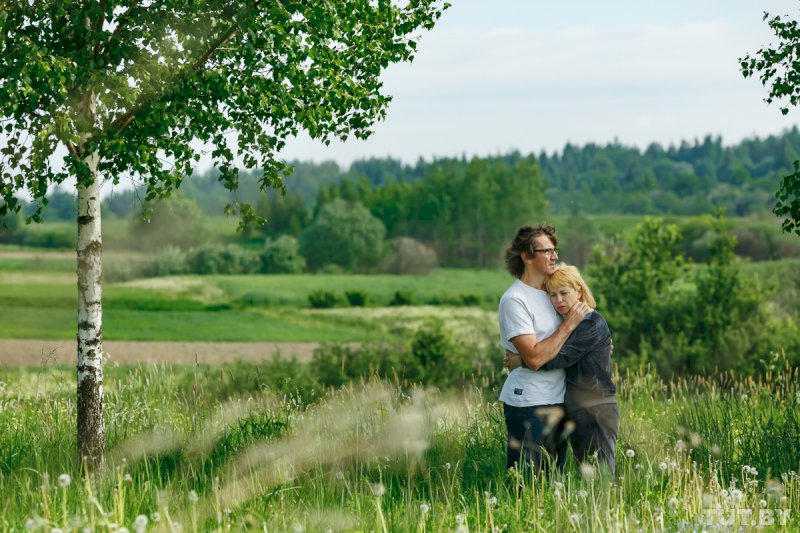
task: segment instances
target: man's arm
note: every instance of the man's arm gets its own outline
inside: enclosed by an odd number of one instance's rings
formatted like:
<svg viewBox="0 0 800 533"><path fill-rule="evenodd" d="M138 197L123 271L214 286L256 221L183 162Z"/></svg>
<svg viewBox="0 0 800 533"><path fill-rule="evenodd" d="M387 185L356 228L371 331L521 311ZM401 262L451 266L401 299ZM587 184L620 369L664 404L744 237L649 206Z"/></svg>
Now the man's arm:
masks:
<svg viewBox="0 0 800 533"><path fill-rule="evenodd" d="M565 343L554 358L541 367L542 370L553 370L566 368L575 365L585 355L590 352L597 343L603 341L598 332L597 324L588 317L578 327Z"/></svg>
<svg viewBox="0 0 800 533"><path fill-rule="evenodd" d="M571 334L591 310L584 302L577 302L570 310L565 320L553 335L541 341L537 341L536 336L532 334L520 335L511 339L512 343L527 367L533 370L537 370L543 365L555 357Z"/></svg>

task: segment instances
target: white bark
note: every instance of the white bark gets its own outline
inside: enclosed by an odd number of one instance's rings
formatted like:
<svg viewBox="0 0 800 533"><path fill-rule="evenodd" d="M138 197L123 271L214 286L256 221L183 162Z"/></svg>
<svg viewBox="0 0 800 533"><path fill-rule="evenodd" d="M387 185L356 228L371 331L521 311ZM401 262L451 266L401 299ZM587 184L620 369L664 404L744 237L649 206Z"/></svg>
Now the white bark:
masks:
<svg viewBox="0 0 800 533"><path fill-rule="evenodd" d="M78 315L77 351L77 441L79 458L92 470L99 466L102 462L105 439L104 421L102 352L102 268L101 212L100 207L100 182L97 172L98 156L96 152L84 157L94 179L91 183L78 182L78 209L77 218L78 234L77 257ZM89 93L85 110L89 117L94 118L93 94Z"/></svg>

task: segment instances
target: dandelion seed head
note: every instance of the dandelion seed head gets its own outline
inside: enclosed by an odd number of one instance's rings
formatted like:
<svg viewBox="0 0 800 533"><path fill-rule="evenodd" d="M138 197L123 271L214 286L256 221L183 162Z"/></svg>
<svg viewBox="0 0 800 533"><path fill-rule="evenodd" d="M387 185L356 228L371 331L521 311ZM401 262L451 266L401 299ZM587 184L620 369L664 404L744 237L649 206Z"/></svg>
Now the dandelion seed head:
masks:
<svg viewBox="0 0 800 533"><path fill-rule="evenodd" d="M628 449L627 451L626 449L625 455L629 458L633 458L635 455L635 451L632 449Z"/></svg>
<svg viewBox="0 0 800 533"><path fill-rule="evenodd" d="M588 497L588 493L586 490L582 489L578 491L577 494L579 498L584 499Z"/></svg>
<svg viewBox="0 0 800 533"><path fill-rule="evenodd" d="M722 452L721 451L720 447L716 444L713 444L711 448L711 453L714 455L718 455Z"/></svg>
<svg viewBox="0 0 800 533"><path fill-rule="evenodd" d="M128 528L124 527L123 527L116 530L116 533L129 533L129 532Z"/></svg>
<svg viewBox="0 0 800 533"><path fill-rule="evenodd" d="M583 462L585 463L581 463L579 468L582 476L587 479L593 479L595 475L595 468L591 464Z"/></svg>
<svg viewBox="0 0 800 533"><path fill-rule="evenodd" d="M736 503L740 503L743 499L743 495L742 491L737 489L733 489L730 494L730 498L731 502Z"/></svg>
<svg viewBox="0 0 800 533"><path fill-rule="evenodd" d="M129 473L125 473L123 477L123 481L128 483L132 483L132 477Z"/></svg>
<svg viewBox="0 0 800 533"><path fill-rule="evenodd" d="M726 489L722 489L720 492L720 495L724 498L728 498L729 494L727 490Z"/></svg>
<svg viewBox="0 0 800 533"><path fill-rule="evenodd" d="M68 473L63 473L58 477L57 482L60 487L65 488L63 487L68 487L71 483L71 477Z"/></svg>
<svg viewBox="0 0 800 533"><path fill-rule="evenodd" d="M659 464L659 468L662 472L663 471L667 470L668 466L668 464L664 461L663 461Z"/></svg>
<svg viewBox="0 0 800 533"><path fill-rule="evenodd" d="M742 472L745 474L749 474L750 472L750 467L749 465L746 465L742 466Z"/></svg>
<svg viewBox="0 0 800 533"><path fill-rule="evenodd" d="M340 480L338 481L344 480L345 476L343 472L341 471L336 471L336 472L334 476L336 480Z"/></svg>
<svg viewBox="0 0 800 533"><path fill-rule="evenodd" d="M558 489L563 489L564 487L563 483L559 481L556 481L554 484L555 488Z"/></svg>
<svg viewBox="0 0 800 533"><path fill-rule="evenodd" d="M576 525L580 524L581 520L581 516L577 513L573 513L569 515L569 520L571 524Z"/></svg>
<svg viewBox="0 0 800 533"><path fill-rule="evenodd" d="M448 463L445 463L444 467L446 470L450 470L451 468L451 463L447 462Z"/></svg>
<svg viewBox="0 0 800 533"><path fill-rule="evenodd" d="M455 518L457 524L461 525L464 521L464 515L462 514L457 514Z"/></svg>
<svg viewBox="0 0 800 533"><path fill-rule="evenodd" d="M302 524L295 522L292 527L293 533L302 533L304 532L304 528Z"/></svg>
<svg viewBox="0 0 800 533"><path fill-rule="evenodd" d="M498 502L497 497L493 496L488 500L489 505L492 506L496 506Z"/></svg>
<svg viewBox="0 0 800 533"><path fill-rule="evenodd" d="M679 453L684 451L686 448L686 446L683 440L680 439L676 442L675 447L675 451Z"/></svg>
<svg viewBox="0 0 800 533"><path fill-rule="evenodd" d="M420 506L420 512L423 514L427 514L430 510L430 508L428 504L426 503L422 503Z"/></svg>
<svg viewBox="0 0 800 533"><path fill-rule="evenodd" d="M50 533L63 533L63 530L60 528L51 528L50 531Z"/></svg>
<svg viewBox="0 0 800 533"><path fill-rule="evenodd" d="M767 504L768 503L764 500L762 498L759 502L759 506L763 509L764 508L766 508Z"/></svg>
<svg viewBox="0 0 800 533"><path fill-rule="evenodd" d="M673 497L668 500L668 505L673 509L677 508L679 504L680 503L678 499L674 497Z"/></svg>
<svg viewBox="0 0 800 533"><path fill-rule="evenodd" d="M190 490L188 494L188 498L190 502L195 503L199 501L199 497L195 490Z"/></svg>
<svg viewBox="0 0 800 533"><path fill-rule="evenodd" d="M153 512L151 516L152 521L155 523L161 522L160 521L161 517L159 512Z"/></svg>
<svg viewBox="0 0 800 533"><path fill-rule="evenodd" d="M385 486L383 483L376 483L371 485L371 489L372 495L376 497L380 497L384 495L386 491Z"/></svg>
<svg viewBox="0 0 800 533"><path fill-rule="evenodd" d="M707 508L711 507L714 502L714 498L712 494L708 493L704 493L702 497L703 507Z"/></svg>
<svg viewBox="0 0 800 533"><path fill-rule="evenodd" d="M750 474L753 476L757 476L758 474L758 470L755 468L751 468L750 470Z"/></svg>
<svg viewBox="0 0 800 533"><path fill-rule="evenodd" d="M133 526L135 533L143 533L146 529L147 525L149 521L147 516L142 514L137 516L134 521Z"/></svg>
<svg viewBox="0 0 800 533"><path fill-rule="evenodd" d="M637 463L634 468L638 471L643 469L643 465L639 463Z"/></svg>

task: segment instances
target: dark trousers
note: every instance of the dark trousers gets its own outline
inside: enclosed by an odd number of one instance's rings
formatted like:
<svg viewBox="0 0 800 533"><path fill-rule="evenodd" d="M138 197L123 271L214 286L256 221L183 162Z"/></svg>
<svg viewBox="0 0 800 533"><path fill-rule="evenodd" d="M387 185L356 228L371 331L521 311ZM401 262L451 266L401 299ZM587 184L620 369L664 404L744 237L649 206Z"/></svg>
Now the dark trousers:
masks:
<svg viewBox="0 0 800 533"><path fill-rule="evenodd" d="M615 469L615 445L620 426L620 414L618 404L610 403L569 411L569 418L575 425L570 437L570 441L576 460L580 463L584 462L596 452L599 466L608 466L612 475Z"/></svg>
<svg viewBox="0 0 800 533"><path fill-rule="evenodd" d="M549 472L551 463L562 469L565 463L567 450L567 440L564 434L565 412L563 404L522 407L516 407L504 404L504 415L508 434L507 455L507 469L516 466L523 468L531 468L534 473Z"/></svg>

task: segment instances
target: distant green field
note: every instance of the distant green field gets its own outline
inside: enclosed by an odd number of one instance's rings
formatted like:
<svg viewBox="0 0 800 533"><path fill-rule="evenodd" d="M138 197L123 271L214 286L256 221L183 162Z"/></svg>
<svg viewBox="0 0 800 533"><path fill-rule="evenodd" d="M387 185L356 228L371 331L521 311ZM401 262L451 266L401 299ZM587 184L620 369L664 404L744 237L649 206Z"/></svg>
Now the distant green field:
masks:
<svg viewBox="0 0 800 533"><path fill-rule="evenodd" d="M415 305L456 301L463 296L474 296L485 314L494 312L499 298L512 279L502 270L469 270L443 269L428 276L364 275L321 275L184 276L141 280L104 286L104 338L111 340L242 341L300 342L359 341L386 335L403 335L405 324L420 320L422 311L479 328L487 315L467 316L457 307L419 308L391 308L383 311L398 290L411 293ZM0 258L0 338L74 339L77 295L73 261L56 254L49 258L43 253L32 259ZM800 282L800 258L777 261L742 264L743 273L778 289L773 299L782 314L795 312ZM357 289L368 293L367 309L350 308L316 311L309 309L308 294L319 289L333 290L343 300L344 291Z"/></svg>
<svg viewBox="0 0 800 533"><path fill-rule="evenodd" d="M408 291L418 303L468 294L481 296L484 306L491 308L510 282L508 274L498 271L443 270L429 276L299 275L267 276L188 276L145 280L104 286L104 338L111 340L256 341L291 342L361 342L380 335L401 334L403 321L418 321L420 317L407 317L400 309L387 313L373 313L368 310L315 311L308 309L308 292L322 288L334 290L341 296L344 290L359 289L368 292L371 308L387 305L396 290ZM0 338L72 339L75 335L75 318L77 299L74 274L53 268L15 270L11 268L17 260L1 259L0 268ZM443 308L442 318L464 314L456 309Z"/></svg>

